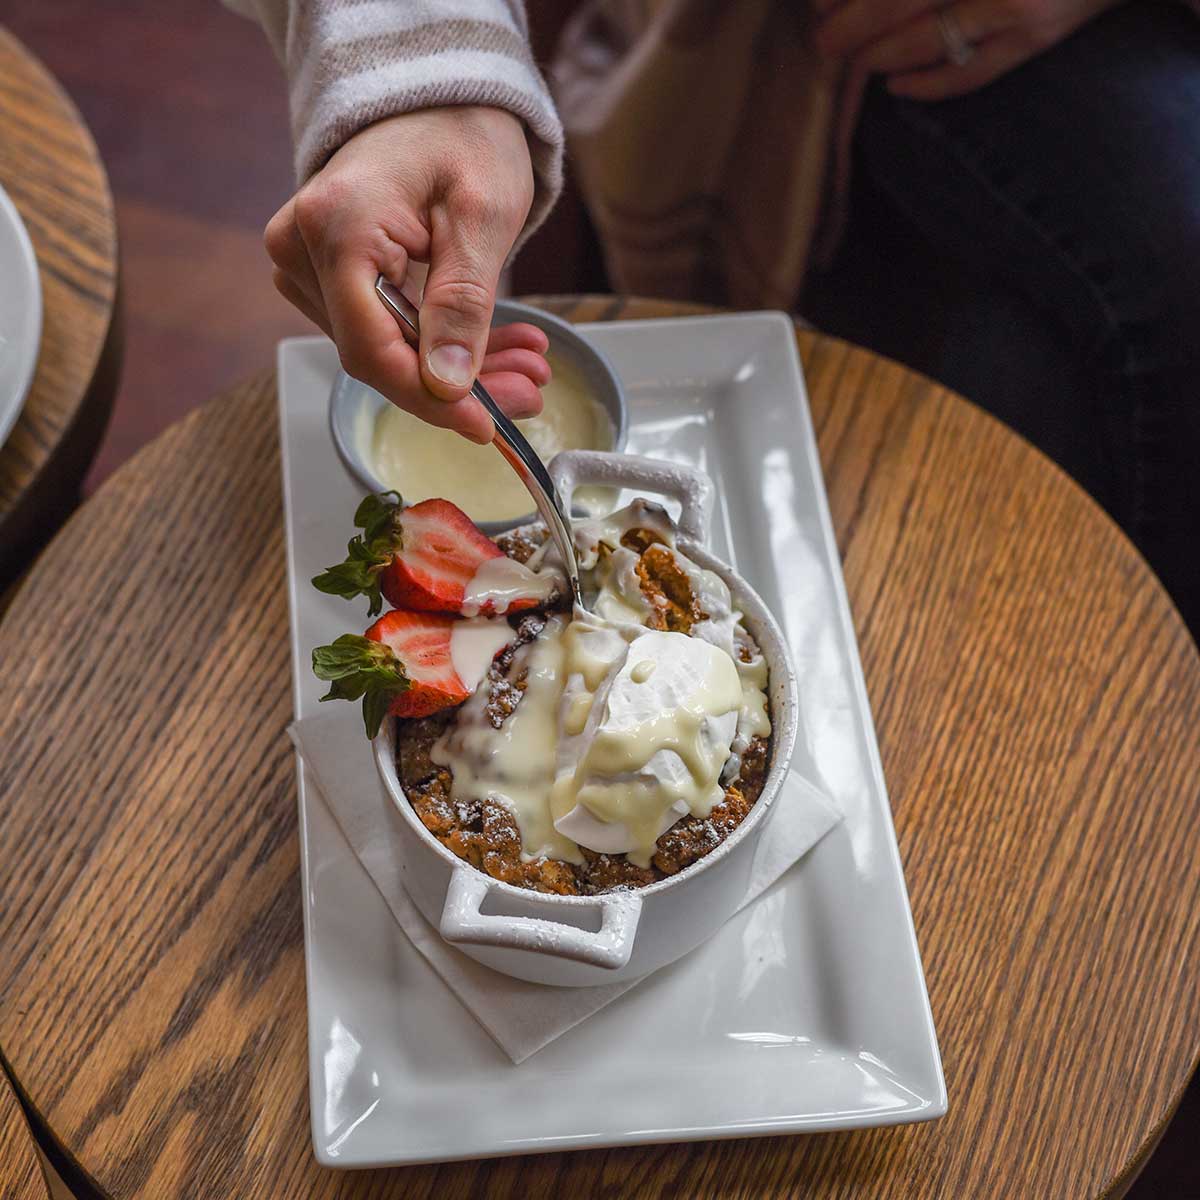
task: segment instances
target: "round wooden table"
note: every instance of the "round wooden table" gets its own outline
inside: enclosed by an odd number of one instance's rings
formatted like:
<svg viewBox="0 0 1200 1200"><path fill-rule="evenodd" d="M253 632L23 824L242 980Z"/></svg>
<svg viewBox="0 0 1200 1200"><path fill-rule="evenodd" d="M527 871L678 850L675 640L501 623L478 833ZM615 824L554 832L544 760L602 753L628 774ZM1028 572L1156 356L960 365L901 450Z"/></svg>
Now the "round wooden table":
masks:
<svg viewBox="0 0 1200 1200"><path fill-rule="evenodd" d="M442 1197L564 1195L890 1197L1087 1197L1119 1192L1173 1111L1200 1052L1200 660L1175 611L1141 559L1103 513L1053 465L976 408L906 369L826 336L798 334L945 1065L950 1114L935 1123L826 1135L604 1151L342 1175L316 1167L309 1145L305 1002L293 754L284 730L292 714L274 381L266 372L189 416L128 463L71 520L26 579L2 625L0 841L0 1042L50 1134L109 1197ZM681 306L600 298L555 305L577 319L671 315Z"/></svg>
<svg viewBox="0 0 1200 1200"><path fill-rule="evenodd" d="M94 142L77 109L43 65L7 31L0 27L0 183L12 198L29 231L38 260L43 302L43 332L36 374L19 419L0 451L0 589L71 511L111 411L120 359L120 324L117 318L118 263L116 222L112 194Z"/></svg>
<svg viewBox="0 0 1200 1200"><path fill-rule="evenodd" d="M46 1200L47 1190L28 1124L3 1070L0 1070L0 1197L4 1200Z"/></svg>

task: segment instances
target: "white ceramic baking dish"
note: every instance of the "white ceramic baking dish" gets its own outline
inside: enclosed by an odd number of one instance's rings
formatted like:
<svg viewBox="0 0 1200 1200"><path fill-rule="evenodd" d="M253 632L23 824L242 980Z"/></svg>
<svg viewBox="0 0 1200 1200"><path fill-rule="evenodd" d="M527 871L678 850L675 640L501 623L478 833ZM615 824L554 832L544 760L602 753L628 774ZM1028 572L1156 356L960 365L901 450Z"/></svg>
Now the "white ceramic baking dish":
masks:
<svg viewBox="0 0 1200 1200"><path fill-rule="evenodd" d="M769 832L777 796L787 773L796 738L798 706L796 680L787 643L769 610L749 584L704 548L713 498L712 483L696 470L658 460L590 451L568 451L556 456L549 468L567 507L576 486L591 484L628 487L640 494L660 494L680 501L678 546L689 558L723 578L768 664L772 743L771 760L761 796L742 823L726 841L679 874L643 888L594 896L545 895L497 881L453 854L425 829L403 793L395 763L395 721L387 719L374 743L375 762L386 791L407 890L427 920L464 953L495 970L532 982L563 986L596 985L643 975L679 958L709 938L736 911L747 888L755 847Z"/></svg>

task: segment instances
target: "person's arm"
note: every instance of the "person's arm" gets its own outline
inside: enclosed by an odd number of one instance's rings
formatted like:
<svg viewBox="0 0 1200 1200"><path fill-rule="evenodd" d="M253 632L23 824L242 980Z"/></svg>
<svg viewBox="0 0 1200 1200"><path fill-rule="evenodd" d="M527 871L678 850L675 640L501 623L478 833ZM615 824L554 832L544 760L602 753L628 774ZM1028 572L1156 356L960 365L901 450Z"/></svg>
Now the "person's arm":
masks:
<svg viewBox="0 0 1200 1200"><path fill-rule="evenodd" d="M286 69L299 191L272 219L265 234L280 292L333 337L347 370L422 417L482 441L491 438L490 420L465 392L480 372L499 401L518 417L537 410L548 370L540 355L545 339L529 327L503 331L487 342L499 273L506 259L552 207L561 183L562 132L548 93L529 52L523 8L517 0L226 0L261 23ZM377 272L403 283L410 261L430 263L422 305L422 343L418 359L372 291Z"/></svg>

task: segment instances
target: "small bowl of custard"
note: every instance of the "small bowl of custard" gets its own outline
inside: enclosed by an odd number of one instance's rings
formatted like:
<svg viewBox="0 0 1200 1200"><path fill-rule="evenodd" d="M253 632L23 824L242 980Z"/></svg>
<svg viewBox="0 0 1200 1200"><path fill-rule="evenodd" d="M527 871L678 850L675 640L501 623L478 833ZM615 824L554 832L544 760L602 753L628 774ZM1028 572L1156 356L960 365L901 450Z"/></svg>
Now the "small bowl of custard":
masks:
<svg viewBox="0 0 1200 1200"><path fill-rule="evenodd" d="M330 394L329 419L333 442L345 466L366 491L395 490L408 505L435 496L450 499L490 535L536 520L530 494L494 445L478 445L449 430L434 427L390 403L376 391L340 371ZM545 463L566 449L624 450L627 431L627 406L620 379L606 356L565 321L542 310L503 299L496 304L492 325L528 322L546 333L552 380L542 389L543 413L516 423ZM581 489L574 499L581 516L608 509L614 499L607 489Z"/></svg>

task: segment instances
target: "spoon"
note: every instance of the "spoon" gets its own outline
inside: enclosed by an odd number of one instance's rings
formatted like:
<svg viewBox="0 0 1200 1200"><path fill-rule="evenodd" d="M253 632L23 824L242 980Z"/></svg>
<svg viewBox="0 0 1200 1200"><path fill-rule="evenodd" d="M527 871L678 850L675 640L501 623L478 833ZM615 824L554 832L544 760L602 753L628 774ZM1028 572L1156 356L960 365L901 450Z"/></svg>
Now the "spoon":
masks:
<svg viewBox="0 0 1200 1200"><path fill-rule="evenodd" d="M470 395L478 400L493 420L496 430L494 444L513 468L531 495L555 542L570 584L575 605L582 607L579 571L570 524L554 484L543 462L525 437L489 394L477 378L470 390ZM406 341L416 350L419 346L419 310L403 293L380 274L375 282L375 289L382 302L393 314Z"/></svg>

